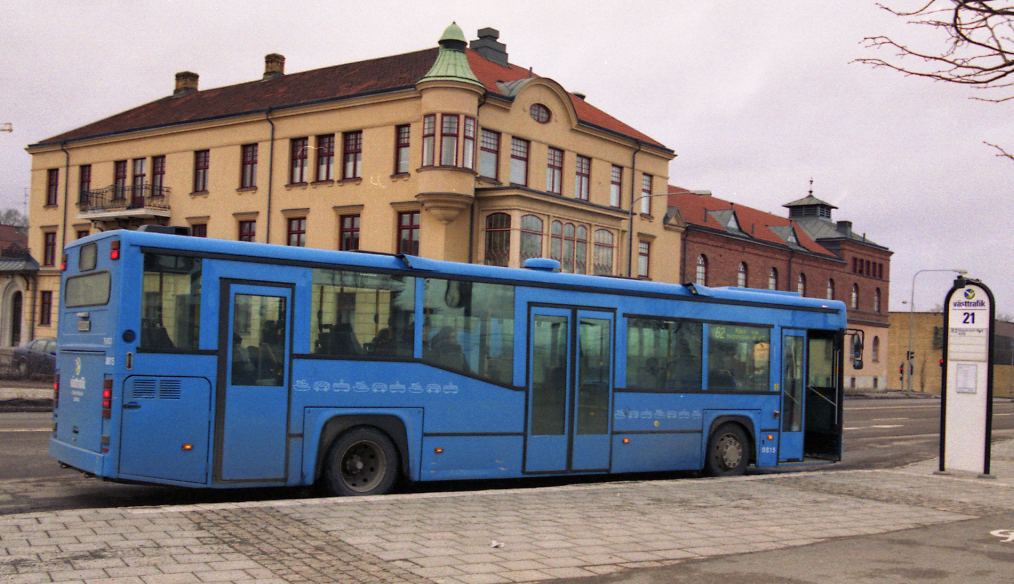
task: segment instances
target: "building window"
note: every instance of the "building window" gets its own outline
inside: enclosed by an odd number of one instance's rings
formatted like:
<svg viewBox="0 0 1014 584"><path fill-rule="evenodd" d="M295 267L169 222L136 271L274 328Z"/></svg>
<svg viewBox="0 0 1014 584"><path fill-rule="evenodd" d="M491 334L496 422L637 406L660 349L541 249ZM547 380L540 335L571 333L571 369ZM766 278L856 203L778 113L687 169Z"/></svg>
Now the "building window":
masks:
<svg viewBox="0 0 1014 584"><path fill-rule="evenodd" d="M697 257L696 266L695 283L699 285L707 285L707 259L705 255L702 254Z"/></svg>
<svg viewBox="0 0 1014 584"><path fill-rule="evenodd" d="M134 197L143 197L143 189L146 175L145 168L146 159L142 158L137 158L132 161L132 192Z"/></svg>
<svg viewBox="0 0 1014 584"><path fill-rule="evenodd" d="M415 211L411 212L404 212L398 213L398 253L402 253L412 255L418 255L419 251L420 233L420 212Z"/></svg>
<svg viewBox="0 0 1014 584"><path fill-rule="evenodd" d="M609 204L614 207L621 207L622 178L622 167L613 164L611 171L610 196Z"/></svg>
<svg viewBox="0 0 1014 584"><path fill-rule="evenodd" d="M424 116L423 121L422 163L422 166L433 166L435 153L435 132L436 116L432 114Z"/></svg>
<svg viewBox="0 0 1014 584"><path fill-rule="evenodd" d="M39 324L46 326L53 324L51 319L53 300L53 291L40 291L40 307Z"/></svg>
<svg viewBox="0 0 1014 584"><path fill-rule="evenodd" d="M339 250L352 251L360 249L360 215L355 214L353 215L343 215L340 217L339 240Z"/></svg>
<svg viewBox="0 0 1014 584"><path fill-rule="evenodd" d="M258 144L248 144L242 146L242 160L240 188L255 188L256 184L258 149Z"/></svg>
<svg viewBox="0 0 1014 584"><path fill-rule="evenodd" d="M409 171L410 131L410 125L400 125L395 128L396 137L395 160L395 174L407 174Z"/></svg>
<svg viewBox="0 0 1014 584"><path fill-rule="evenodd" d="M827 284L826 295L826 299L831 300L835 299L835 283L833 279L829 278Z"/></svg>
<svg viewBox="0 0 1014 584"><path fill-rule="evenodd" d="M256 221L252 220L245 220L243 221L239 221L239 233L238 237L239 241L251 242L256 241Z"/></svg>
<svg viewBox="0 0 1014 584"><path fill-rule="evenodd" d="M563 228L562 257L562 271L570 273L575 271L574 252L575 254L575 229L574 225L570 223L566 223Z"/></svg>
<svg viewBox="0 0 1014 584"><path fill-rule="evenodd" d="M457 161L458 135L459 129L459 115L443 114L441 120L441 151L440 164L443 166L457 166Z"/></svg>
<svg viewBox="0 0 1014 584"><path fill-rule="evenodd" d="M287 224L287 245L299 247L304 247L306 242L306 217L301 218L289 218Z"/></svg>
<svg viewBox="0 0 1014 584"><path fill-rule="evenodd" d="M308 153L308 138L303 137L290 140L290 167L289 184L301 184L306 182L306 176Z"/></svg>
<svg viewBox="0 0 1014 584"><path fill-rule="evenodd" d="M476 120L471 117L464 117L464 124L462 158L462 166L469 169L474 169L475 143L475 138Z"/></svg>
<svg viewBox="0 0 1014 584"><path fill-rule="evenodd" d="M561 194L562 190L563 150L557 148L548 147L546 179L546 191L550 193Z"/></svg>
<svg viewBox="0 0 1014 584"><path fill-rule="evenodd" d="M876 363L880 363L880 343L879 336L874 336L872 347L872 362Z"/></svg>
<svg viewBox="0 0 1014 584"><path fill-rule="evenodd" d="M164 184L166 164L166 157L162 155L152 157L152 171L151 192L152 196L162 196L165 194L164 189Z"/></svg>
<svg viewBox="0 0 1014 584"><path fill-rule="evenodd" d="M605 229L597 229L594 234L593 253L593 273L597 275L612 275L613 271L613 261L615 245L615 238L612 232Z"/></svg>
<svg viewBox="0 0 1014 584"><path fill-rule="evenodd" d="M581 274L587 274L587 268L588 231L587 227L579 225L576 229L575 252L575 272Z"/></svg>
<svg viewBox="0 0 1014 584"><path fill-rule="evenodd" d="M316 170L315 181L326 181L333 180L334 152L335 136L330 135L320 135L316 137Z"/></svg>
<svg viewBox="0 0 1014 584"><path fill-rule="evenodd" d="M563 267L563 252L562 248L563 242L563 223L557 220L551 222L550 237L550 258L561 262L561 270Z"/></svg>
<svg viewBox="0 0 1014 584"><path fill-rule="evenodd" d="M113 200L120 200L125 199L127 170L127 161L125 160L114 161Z"/></svg>
<svg viewBox="0 0 1014 584"><path fill-rule="evenodd" d="M650 242L640 241L638 244L638 256L637 273L639 278L649 278L650 248Z"/></svg>
<svg viewBox="0 0 1014 584"><path fill-rule="evenodd" d="M531 106L529 111L531 118L539 123L545 124L549 122L551 117L550 110L544 104L536 103Z"/></svg>
<svg viewBox="0 0 1014 584"><path fill-rule="evenodd" d="M343 179L361 178L362 151L362 131L343 132Z"/></svg>
<svg viewBox="0 0 1014 584"><path fill-rule="evenodd" d="M498 166L500 139L500 134L486 129L482 129L480 135L480 143L479 174L487 178L498 179Z"/></svg>
<svg viewBox="0 0 1014 584"><path fill-rule="evenodd" d="M190 232L191 236L196 237L207 238L207 224L203 223L199 223L191 225Z"/></svg>
<svg viewBox="0 0 1014 584"><path fill-rule="evenodd" d="M881 290L877 287L874 294L874 312L880 315L881 311Z"/></svg>
<svg viewBox="0 0 1014 584"><path fill-rule="evenodd" d="M59 169L48 169L47 174L46 206L53 206L57 205L58 199Z"/></svg>
<svg viewBox="0 0 1014 584"><path fill-rule="evenodd" d="M510 183L527 187L528 159L530 144L527 140L512 137L510 171Z"/></svg>
<svg viewBox="0 0 1014 584"><path fill-rule="evenodd" d="M194 152L193 192L198 193L208 192L208 175L210 164L210 150L201 150Z"/></svg>
<svg viewBox="0 0 1014 584"><path fill-rule="evenodd" d="M576 160L575 187L575 197L582 200L589 200L589 195L590 179L591 159L585 156L577 155Z"/></svg>
<svg viewBox="0 0 1014 584"><path fill-rule="evenodd" d="M797 291L801 297L806 295L806 278L804 274L800 273L797 278Z"/></svg>
<svg viewBox="0 0 1014 584"><path fill-rule="evenodd" d="M521 220L521 225L520 258L522 264L526 259L542 257L543 231L543 220L535 215L524 215Z"/></svg>
<svg viewBox="0 0 1014 584"><path fill-rule="evenodd" d="M650 215L651 209L651 198L653 177L645 173L642 178L641 201L640 205L641 213Z"/></svg>
<svg viewBox="0 0 1014 584"><path fill-rule="evenodd" d="M77 230L76 233L76 239L81 239L90 235L90 231L88 229L85 229L81 230Z"/></svg>
<svg viewBox="0 0 1014 584"><path fill-rule="evenodd" d="M510 244L511 216L505 213L494 213L486 217L485 256L485 265L507 266L509 262Z"/></svg>
<svg viewBox="0 0 1014 584"><path fill-rule="evenodd" d="M56 257L56 232L46 232L42 235L44 236L43 248L43 266L54 266Z"/></svg>
<svg viewBox="0 0 1014 584"><path fill-rule="evenodd" d="M79 204L83 206L87 206L89 201L89 193L91 190L91 165L81 165L79 168Z"/></svg>
<svg viewBox="0 0 1014 584"><path fill-rule="evenodd" d="M857 284L854 284L851 290L850 301L850 307L853 309L859 309L859 288Z"/></svg>
<svg viewBox="0 0 1014 584"><path fill-rule="evenodd" d="M772 267L769 272L768 283L768 289L773 290L778 290L778 272L776 268Z"/></svg>
<svg viewBox="0 0 1014 584"><path fill-rule="evenodd" d="M746 262L740 262L737 275L737 287L746 287L748 280L748 268Z"/></svg>

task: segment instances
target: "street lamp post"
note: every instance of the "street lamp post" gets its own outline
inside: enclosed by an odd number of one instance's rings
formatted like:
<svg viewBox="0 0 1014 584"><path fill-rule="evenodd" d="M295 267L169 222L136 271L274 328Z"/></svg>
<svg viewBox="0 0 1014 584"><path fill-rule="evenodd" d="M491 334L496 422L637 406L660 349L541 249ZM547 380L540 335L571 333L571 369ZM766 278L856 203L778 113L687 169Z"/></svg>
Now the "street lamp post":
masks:
<svg viewBox="0 0 1014 584"><path fill-rule="evenodd" d="M664 193L648 194L643 194L633 199L628 210L628 262L627 277L632 277L633 247L633 240L634 210L636 205L640 200L654 197L665 196L669 196L668 192Z"/></svg>
<svg viewBox="0 0 1014 584"><path fill-rule="evenodd" d="M963 269L922 269L915 272L912 278L912 283L910 291L908 333L908 340L905 358L906 357L903 367L903 377L907 379L907 383L903 385L903 389L907 389L907 391L912 391L912 380L913 360L912 352L914 317L914 296L916 279L919 274L927 272L954 272L963 275L968 272Z"/></svg>

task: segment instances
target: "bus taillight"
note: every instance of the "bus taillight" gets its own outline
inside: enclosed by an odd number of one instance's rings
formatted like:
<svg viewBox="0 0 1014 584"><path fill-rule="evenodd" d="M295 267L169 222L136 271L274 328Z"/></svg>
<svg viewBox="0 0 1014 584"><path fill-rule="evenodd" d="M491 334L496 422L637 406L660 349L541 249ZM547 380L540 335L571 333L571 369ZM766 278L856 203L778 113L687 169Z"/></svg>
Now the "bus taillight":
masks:
<svg viewBox="0 0 1014 584"><path fill-rule="evenodd" d="M111 408L112 396L113 380L108 378L104 380L101 405L102 409L102 419L111 419Z"/></svg>
<svg viewBox="0 0 1014 584"><path fill-rule="evenodd" d="M58 374L55 373L53 383L53 409L56 410L59 405L59 395L60 383Z"/></svg>
<svg viewBox="0 0 1014 584"><path fill-rule="evenodd" d="M63 254L61 259L60 270L62 271L66 271L67 267L67 259L66 254Z"/></svg>
<svg viewBox="0 0 1014 584"><path fill-rule="evenodd" d="M110 259L114 261L120 259L120 240L115 239L110 242Z"/></svg>

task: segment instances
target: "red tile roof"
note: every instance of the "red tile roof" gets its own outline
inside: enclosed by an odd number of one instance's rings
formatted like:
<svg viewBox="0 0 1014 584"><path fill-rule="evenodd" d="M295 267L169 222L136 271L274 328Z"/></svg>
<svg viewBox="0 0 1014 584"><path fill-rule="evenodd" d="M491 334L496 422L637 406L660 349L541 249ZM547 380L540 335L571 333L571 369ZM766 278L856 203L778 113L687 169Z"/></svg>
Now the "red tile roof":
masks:
<svg viewBox="0 0 1014 584"><path fill-rule="evenodd" d="M668 190L669 195L668 199L669 205L678 209L683 218L688 224L721 232L727 232L726 226L715 219L711 211L734 210L741 230L749 239L788 248L789 244L770 227L788 227L794 225L791 220L747 206L720 199L711 195L699 194L681 187L669 185ZM794 229L800 247L818 255L837 258L837 256L812 239L803 228Z"/></svg>
<svg viewBox="0 0 1014 584"><path fill-rule="evenodd" d="M245 114L335 100L414 87L417 80L424 76L436 58L437 48L284 75L270 80L259 80L200 91L177 97L169 96L41 141L41 145ZM531 76L530 70L514 65L504 66L486 59L469 48L466 54L474 73L490 93L501 94L497 81L510 82ZM571 99L581 122L645 142L666 150L664 145L607 114L572 94Z"/></svg>

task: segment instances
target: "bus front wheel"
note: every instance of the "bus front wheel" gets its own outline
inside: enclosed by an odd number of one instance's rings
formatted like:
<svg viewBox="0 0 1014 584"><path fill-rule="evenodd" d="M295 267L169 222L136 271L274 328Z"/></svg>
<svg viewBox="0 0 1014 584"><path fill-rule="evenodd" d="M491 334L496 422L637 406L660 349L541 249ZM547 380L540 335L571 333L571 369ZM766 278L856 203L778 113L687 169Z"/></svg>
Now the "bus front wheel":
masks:
<svg viewBox="0 0 1014 584"><path fill-rule="evenodd" d="M384 494L390 491L397 480L399 464L397 451L391 440L382 432L376 429L367 427L358 427L345 432L334 442L328 453L324 476L326 487L331 494L339 496L356 496Z"/></svg>
<svg viewBox="0 0 1014 584"><path fill-rule="evenodd" d="M737 424L727 423L720 427L710 436L706 460L706 472L712 476L732 476L744 474L749 461L749 443L741 426Z"/></svg>

